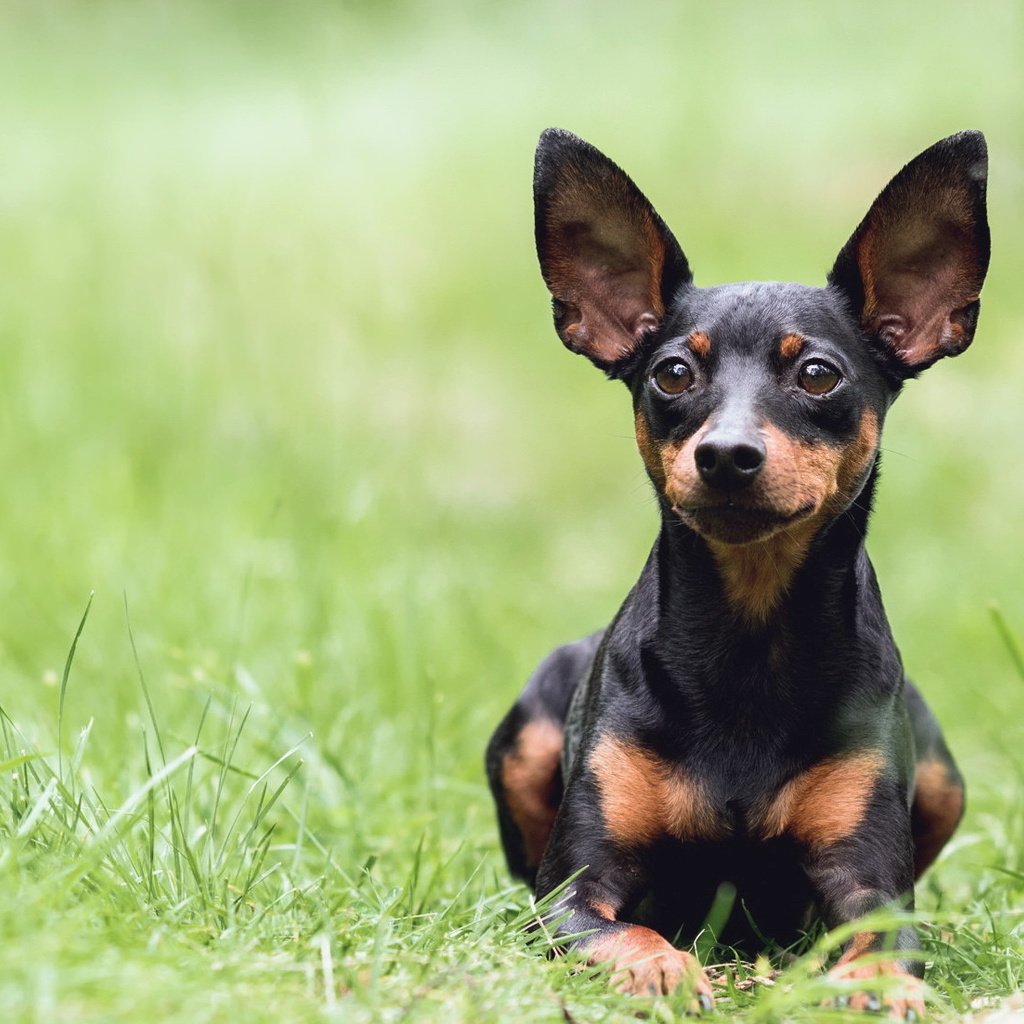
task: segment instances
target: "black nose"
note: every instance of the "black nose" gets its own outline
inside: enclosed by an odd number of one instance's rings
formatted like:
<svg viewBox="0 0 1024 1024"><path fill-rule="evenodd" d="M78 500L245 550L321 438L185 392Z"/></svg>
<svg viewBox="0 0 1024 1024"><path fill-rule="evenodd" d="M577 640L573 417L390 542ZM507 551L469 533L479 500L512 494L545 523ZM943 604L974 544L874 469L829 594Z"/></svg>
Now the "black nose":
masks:
<svg viewBox="0 0 1024 1024"><path fill-rule="evenodd" d="M709 486L724 490L739 490L749 485L760 472L766 457L766 450L762 441L716 436L712 432L695 448L695 461L701 477Z"/></svg>

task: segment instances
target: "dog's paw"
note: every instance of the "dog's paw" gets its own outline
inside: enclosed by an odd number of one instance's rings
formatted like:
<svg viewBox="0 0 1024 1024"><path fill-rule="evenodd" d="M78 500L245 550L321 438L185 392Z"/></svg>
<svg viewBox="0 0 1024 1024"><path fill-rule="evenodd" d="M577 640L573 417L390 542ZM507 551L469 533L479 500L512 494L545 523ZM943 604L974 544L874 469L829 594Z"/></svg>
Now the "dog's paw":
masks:
<svg viewBox="0 0 1024 1024"><path fill-rule="evenodd" d="M612 985L619 991L630 994L652 996L669 995L681 990L692 993L692 999L687 1008L689 1013L698 1014L711 1011L715 1006L711 985L694 955L676 949L661 936L652 930L639 926L630 927L602 935L589 943L586 949L589 964L605 966L609 971Z"/></svg>
<svg viewBox="0 0 1024 1024"><path fill-rule="evenodd" d="M829 976L838 980L857 983L856 989L848 996L839 997L835 1004L855 1011L876 1013L885 1011L891 1019L902 1021L920 1021L925 1017L924 985L921 980L889 962L860 963L855 960L850 962L838 964L829 971ZM880 985L878 979L885 979Z"/></svg>

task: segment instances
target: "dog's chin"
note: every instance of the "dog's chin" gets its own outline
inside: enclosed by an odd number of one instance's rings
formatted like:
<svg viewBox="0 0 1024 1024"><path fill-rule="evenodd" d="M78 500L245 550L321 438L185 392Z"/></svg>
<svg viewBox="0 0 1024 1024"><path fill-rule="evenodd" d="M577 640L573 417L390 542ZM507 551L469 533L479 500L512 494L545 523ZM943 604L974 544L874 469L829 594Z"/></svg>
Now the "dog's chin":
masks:
<svg viewBox="0 0 1024 1024"><path fill-rule="evenodd" d="M747 506L730 503L689 507L673 506L673 511L681 521L707 540L729 545L747 545L762 542L810 516L814 510L814 504L808 504L795 510L781 510L769 507Z"/></svg>

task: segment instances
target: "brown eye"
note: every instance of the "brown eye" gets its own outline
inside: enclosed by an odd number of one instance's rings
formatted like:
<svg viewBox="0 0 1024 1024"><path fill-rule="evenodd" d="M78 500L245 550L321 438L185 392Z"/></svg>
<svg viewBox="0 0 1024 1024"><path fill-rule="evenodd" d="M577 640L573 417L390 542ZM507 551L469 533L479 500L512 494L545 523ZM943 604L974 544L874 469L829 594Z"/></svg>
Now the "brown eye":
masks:
<svg viewBox="0 0 1024 1024"><path fill-rule="evenodd" d="M670 395L678 395L689 389L693 382L693 375L688 365L683 360L670 360L660 365L655 372L653 378L658 388L664 393Z"/></svg>
<svg viewBox="0 0 1024 1024"><path fill-rule="evenodd" d="M810 361L801 368L798 375L798 384L806 392L812 395L817 396L828 394L836 388L842 379L840 372L834 367L824 362L818 361Z"/></svg>

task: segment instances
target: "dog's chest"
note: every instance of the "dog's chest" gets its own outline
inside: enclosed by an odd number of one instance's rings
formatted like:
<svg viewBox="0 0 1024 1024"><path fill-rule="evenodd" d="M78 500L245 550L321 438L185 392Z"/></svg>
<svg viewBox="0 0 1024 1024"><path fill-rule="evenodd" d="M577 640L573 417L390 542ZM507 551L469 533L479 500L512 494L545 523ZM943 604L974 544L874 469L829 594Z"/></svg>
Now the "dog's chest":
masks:
<svg viewBox="0 0 1024 1024"><path fill-rule="evenodd" d="M738 767L734 773L700 774L685 769L610 733L600 738L586 755L606 830L622 845L643 847L668 837L687 843L717 842L729 839L769 840L788 835L804 845L827 845L853 832L862 819L884 763L880 751L870 750L828 758L784 778L766 776L759 780Z"/></svg>

